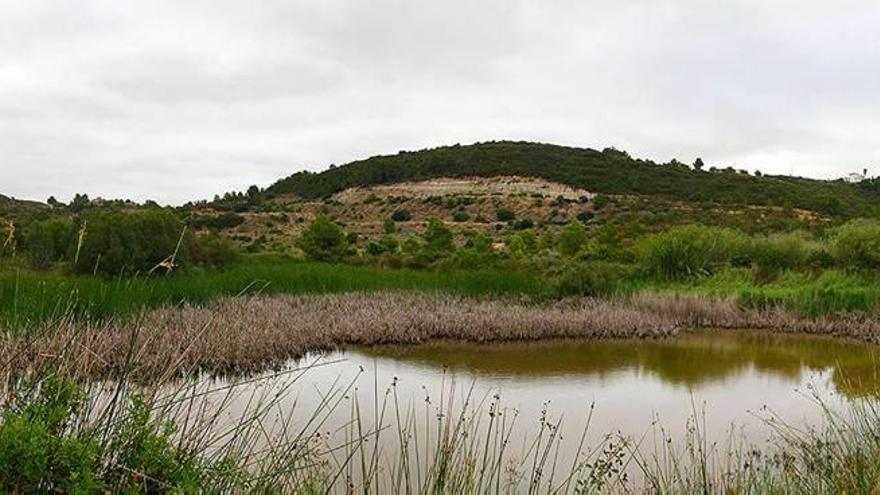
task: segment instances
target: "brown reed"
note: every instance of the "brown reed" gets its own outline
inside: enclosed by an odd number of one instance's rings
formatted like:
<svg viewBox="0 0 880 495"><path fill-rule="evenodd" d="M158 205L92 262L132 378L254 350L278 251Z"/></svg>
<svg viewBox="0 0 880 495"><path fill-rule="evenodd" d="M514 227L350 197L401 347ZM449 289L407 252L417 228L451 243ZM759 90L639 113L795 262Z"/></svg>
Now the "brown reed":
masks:
<svg viewBox="0 0 880 495"><path fill-rule="evenodd" d="M613 300L583 298L560 301L548 305L508 300L485 300L437 294L382 292L297 296L228 298L203 306L168 307L148 312L134 320L97 323L78 322L71 319L49 323L36 336L22 337L11 331L0 337L0 357L10 372L58 366L55 356L72 355L74 359L64 364L75 371L74 375L89 378L112 377L134 363L136 370L131 375L148 382L164 378L171 374L253 372L277 366L311 351L320 351L347 345L363 345L417 343L432 339L459 339L478 342L562 338L662 338L687 328L759 328L780 332L798 332L850 337L880 344L880 322L865 315L852 314L810 319L793 316L780 308L759 311L740 309L734 300L692 295L640 294ZM62 352L75 347L79 352Z"/></svg>

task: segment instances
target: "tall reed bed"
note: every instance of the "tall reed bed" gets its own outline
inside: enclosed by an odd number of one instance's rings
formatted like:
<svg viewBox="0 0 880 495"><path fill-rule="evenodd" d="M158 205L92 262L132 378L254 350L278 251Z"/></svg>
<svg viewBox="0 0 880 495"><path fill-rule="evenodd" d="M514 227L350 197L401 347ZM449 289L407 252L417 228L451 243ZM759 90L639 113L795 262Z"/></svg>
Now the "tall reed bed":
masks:
<svg viewBox="0 0 880 495"><path fill-rule="evenodd" d="M483 300L448 295L395 292L359 293L300 296L268 296L223 299L207 305L160 308L133 320L114 320L97 323L84 322L71 318L58 322L48 322L25 335L8 332L0 338L0 356L9 361L11 370L43 363L48 367L56 356L71 346L81 350L72 362L79 374L97 377L112 375L127 366L136 366L137 376L152 381L171 368L179 375L198 370L219 373L253 371L283 365L286 360L313 351L349 344L414 343L437 338L451 338L475 341L522 340L574 337L603 337L664 336L676 331L675 321L668 317L602 300L584 299L553 304L529 304L524 302ZM132 349L130 358L119 349Z"/></svg>
<svg viewBox="0 0 880 495"><path fill-rule="evenodd" d="M80 350L71 362L79 375L99 378L114 375L129 365L136 368L136 376L145 381L161 380L169 370L180 376L199 371L215 374L258 371L283 365L288 360L312 352L348 345L411 344L434 339L455 339L478 342L567 338L662 338L688 328L754 328L777 332L797 332L847 337L880 344L880 319L857 313L829 317L807 318L796 316L779 307L744 309L732 298L721 299L706 296L640 293L612 300L582 298L551 302L476 299L450 295L403 292L349 293L299 296L261 296L222 299L207 304L160 308L135 319L89 322L70 318L41 324L26 335L9 330L0 337L0 358L9 363L8 371L37 366L51 366L55 356L72 347ZM119 349L131 349L130 357Z"/></svg>

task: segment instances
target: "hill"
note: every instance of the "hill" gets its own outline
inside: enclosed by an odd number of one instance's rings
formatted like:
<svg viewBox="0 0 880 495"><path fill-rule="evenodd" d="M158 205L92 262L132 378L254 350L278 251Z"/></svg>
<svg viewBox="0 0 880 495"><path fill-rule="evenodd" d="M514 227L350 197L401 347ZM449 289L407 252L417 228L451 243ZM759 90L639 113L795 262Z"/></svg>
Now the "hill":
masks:
<svg viewBox="0 0 880 495"><path fill-rule="evenodd" d="M46 204L35 201L25 200L21 200L0 194L0 220L5 216L13 216L36 211L46 208Z"/></svg>
<svg viewBox="0 0 880 495"><path fill-rule="evenodd" d="M729 168L721 169L697 170L677 161L659 164L652 161L633 158L625 152L609 148L601 151L539 143L503 141L451 146L380 156L356 161L318 173L301 172L278 181L267 189L268 196L294 194L305 199L325 198L350 188L438 178L513 176L534 177L597 193L648 195L686 202L711 202L732 205L786 206L808 210L831 216L877 216L880 212L877 205L880 195L876 188L848 183L842 180L828 181L786 176L752 175Z"/></svg>

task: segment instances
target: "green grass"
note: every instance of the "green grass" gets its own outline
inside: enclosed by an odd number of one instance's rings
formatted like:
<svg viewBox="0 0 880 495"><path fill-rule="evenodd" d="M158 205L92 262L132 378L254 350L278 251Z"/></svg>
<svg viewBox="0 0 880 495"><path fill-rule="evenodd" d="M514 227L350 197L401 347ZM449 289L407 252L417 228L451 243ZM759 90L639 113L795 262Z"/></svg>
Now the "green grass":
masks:
<svg viewBox="0 0 880 495"><path fill-rule="evenodd" d="M220 297L244 294L298 294L388 290L446 292L460 295L497 297L526 295L535 298L560 297L557 279L536 274L526 269L487 268L478 270L452 269L426 270L384 268L298 261L280 256L253 255L224 270L198 270L166 277L107 278L39 272L13 266L0 271L0 324L20 328L71 315L84 320L100 320L112 316L128 317L150 308L185 303L201 304ZM875 313L880 306L880 280L876 276L829 270L816 274L799 271L783 271L768 282L756 283L755 269L729 268L711 275L674 282L658 282L633 274L615 282L616 289L608 294L624 294L642 291L666 293L686 293L722 297L735 297L743 308L781 307L798 315L812 317L856 312Z"/></svg>
<svg viewBox="0 0 880 495"><path fill-rule="evenodd" d="M643 285L643 290L666 292L693 293L721 297L735 297L741 306L747 308L758 308L781 307L802 316L814 317L855 312L873 313L880 307L880 281L875 276L831 270L815 274L797 271L783 271L772 281L760 284L755 283L754 269L726 269L712 276L693 279L683 282Z"/></svg>
<svg viewBox="0 0 880 495"><path fill-rule="evenodd" d="M453 270L433 271L377 268L304 262L273 256L252 256L227 269L218 271L199 271L167 277L145 277L110 279L97 277L73 276L22 270L0 272L0 322L15 327L24 327L38 322L69 315L94 320L115 316L131 316L147 308L186 302L199 304L219 297L243 294L292 294L387 290L440 291L472 296L541 295L548 289L538 277L526 273L494 269L480 270Z"/></svg>

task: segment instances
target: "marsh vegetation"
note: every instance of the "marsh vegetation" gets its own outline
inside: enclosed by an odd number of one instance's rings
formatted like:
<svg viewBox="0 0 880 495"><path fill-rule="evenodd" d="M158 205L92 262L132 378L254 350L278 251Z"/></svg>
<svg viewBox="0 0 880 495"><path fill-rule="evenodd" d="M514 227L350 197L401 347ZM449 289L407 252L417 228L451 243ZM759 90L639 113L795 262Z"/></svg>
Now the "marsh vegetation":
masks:
<svg viewBox="0 0 880 495"><path fill-rule="evenodd" d="M581 493L608 492L853 493L870 491L880 483L875 345L880 341L880 224L876 219L876 180L855 184L745 174L739 171L634 160L625 153L503 142L377 157L317 174L297 174L266 189L257 187L174 208L76 196L69 204L24 202L2 198L0 217L8 226L0 241L0 489L13 492L46 491L380 493ZM720 426L708 400L705 419L699 395L721 381L713 392L741 413L742 398L766 398L787 409L794 386L814 402L809 417L788 421L772 415L759 425L766 436L717 435ZM647 397L638 410L660 407L664 400L691 406L659 421L641 416L624 430L602 420ZM455 187L442 194L431 184L411 181L451 177ZM580 397L584 383L597 395L596 409ZM621 400L606 413L597 408L614 396ZM742 426L749 418L726 418Z"/></svg>

